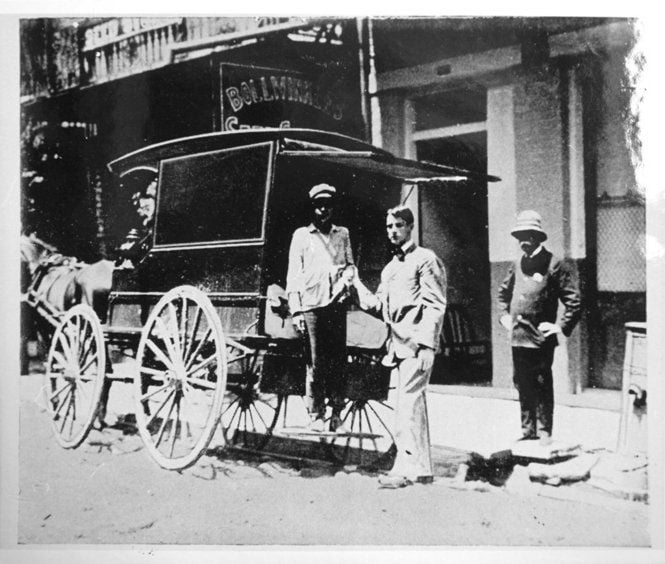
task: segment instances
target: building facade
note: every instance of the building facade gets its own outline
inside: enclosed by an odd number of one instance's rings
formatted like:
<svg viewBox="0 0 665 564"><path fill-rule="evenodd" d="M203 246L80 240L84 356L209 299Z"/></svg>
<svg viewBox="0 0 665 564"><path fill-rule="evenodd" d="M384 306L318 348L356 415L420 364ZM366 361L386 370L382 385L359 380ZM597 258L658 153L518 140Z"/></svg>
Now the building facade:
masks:
<svg viewBox="0 0 665 564"><path fill-rule="evenodd" d="M400 156L469 167L500 177L501 182L405 187L404 197L416 212L418 238L443 258L448 270L450 311L448 337L465 343L455 358L440 359L433 382L512 387L512 366L507 337L498 323L496 296L498 286L518 250L509 233L518 211L535 208L543 215L550 250L570 260L580 279L585 313L579 327L557 350L555 385L559 392L576 393L588 388L620 389L625 322L644 321L646 308L645 209L643 194L634 177L639 146L631 69L638 45L633 21L602 18L381 18L307 20L300 18L168 18L40 19L21 21L24 211L24 227L50 231L64 251L87 258L107 251L126 230L111 219L119 215L103 165L124 153L165 139L241 127L318 127L370 140Z"/></svg>
<svg viewBox="0 0 665 564"><path fill-rule="evenodd" d="M644 320L646 307L645 210L643 193L637 185L634 172L639 149L633 93L636 76L629 69L638 61L634 23L628 20L483 18L450 20L375 20L372 27L377 73L376 97L382 115L374 136L390 151L409 157L484 168L502 181L487 185L466 185L438 190L422 188L409 197L419 213L421 243L434 249L449 266L449 302L463 312L474 332L469 338L490 343L491 353L490 384L501 387L512 386L511 354L505 332L498 322L495 294L510 262L516 258L519 249L509 234L518 211L535 208L542 214L548 235L547 248L571 261L580 279L584 311L583 320L570 339L562 339L555 358L555 387L562 393L577 393L586 388L620 389L623 358L624 322ZM469 382L467 374L443 374L440 381Z"/></svg>
<svg viewBox="0 0 665 564"><path fill-rule="evenodd" d="M21 109L23 124L24 212L23 224L66 252L87 259L93 258L97 245L101 254L107 254L127 231L122 221L125 209L113 196L117 190L107 172L106 163L133 150L168 139L217 131L255 127L308 127L334 131L361 138L368 137L363 99L359 47L364 30L356 19L322 20L266 17L168 18L129 17L96 19L48 18L21 20ZM72 202L81 202L75 211ZM57 163L59 172L50 164Z"/></svg>

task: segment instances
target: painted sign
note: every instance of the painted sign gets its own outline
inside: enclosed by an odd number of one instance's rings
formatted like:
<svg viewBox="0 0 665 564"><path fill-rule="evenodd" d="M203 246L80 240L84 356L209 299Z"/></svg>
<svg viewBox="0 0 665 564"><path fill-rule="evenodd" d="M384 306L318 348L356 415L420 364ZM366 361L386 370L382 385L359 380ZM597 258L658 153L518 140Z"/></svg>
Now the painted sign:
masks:
<svg viewBox="0 0 665 564"><path fill-rule="evenodd" d="M221 130L233 130L266 127L288 127L321 129L333 131L343 131L348 117L348 96L344 96L341 84L336 82L329 76L316 77L290 70L222 63L220 67L221 83Z"/></svg>

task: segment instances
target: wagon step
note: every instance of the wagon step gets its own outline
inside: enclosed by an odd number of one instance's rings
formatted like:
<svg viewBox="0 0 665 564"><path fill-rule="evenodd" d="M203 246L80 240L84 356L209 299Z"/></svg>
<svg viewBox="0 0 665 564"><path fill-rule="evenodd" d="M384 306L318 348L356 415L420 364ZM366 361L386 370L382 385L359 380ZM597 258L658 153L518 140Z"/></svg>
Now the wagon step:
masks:
<svg viewBox="0 0 665 564"><path fill-rule="evenodd" d="M342 433L326 431L318 432L299 427L297 428L283 428L273 432L273 435L283 436L302 436L328 438L345 438L370 439L378 439L383 438L383 435L374 433L360 432L350 432Z"/></svg>
<svg viewBox="0 0 665 564"><path fill-rule="evenodd" d="M115 335L122 334L127 335L136 336L140 337L142 329L141 327L133 327L111 326L104 326L103 329L106 334Z"/></svg>

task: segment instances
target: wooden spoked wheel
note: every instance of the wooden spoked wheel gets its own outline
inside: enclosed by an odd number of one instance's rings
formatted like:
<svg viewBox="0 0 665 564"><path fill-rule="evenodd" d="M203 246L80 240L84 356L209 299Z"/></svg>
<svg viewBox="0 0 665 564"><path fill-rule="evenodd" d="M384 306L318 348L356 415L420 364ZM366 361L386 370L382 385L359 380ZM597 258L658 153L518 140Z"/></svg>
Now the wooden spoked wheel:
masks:
<svg viewBox="0 0 665 564"><path fill-rule="evenodd" d="M228 446L252 450L262 450L270 439L276 424L282 400L277 394L267 394L259 392L260 374L258 365L259 353L237 342L227 341L227 354L229 369L229 380L227 384L227 391L222 412L221 425Z"/></svg>
<svg viewBox="0 0 665 564"><path fill-rule="evenodd" d="M357 464L363 466L379 466L394 453L394 439L392 431L394 424L394 410L389 400L390 380L390 372L381 366L382 352L359 350L350 351L346 375L347 400L341 414L341 418L345 432L333 437L329 442L331 457L337 462L344 464Z"/></svg>
<svg viewBox="0 0 665 564"><path fill-rule="evenodd" d="M84 441L92 426L96 415L105 377L106 357L104 337L99 319L92 308L86 305L76 305L65 313L52 338L47 360L45 376L45 399L57 441L63 448L75 448Z"/></svg>
<svg viewBox="0 0 665 564"><path fill-rule="evenodd" d="M330 438L330 451L332 459L341 464L356 464L360 466L373 466L389 455L390 451L394 448L394 438L391 429L393 425L394 410L386 401L369 399L356 399L347 401L341 415L342 422L347 432Z"/></svg>
<svg viewBox="0 0 665 564"><path fill-rule="evenodd" d="M179 470L194 464L208 447L219 421L227 376L227 357L225 339L220 320L213 305L204 293L192 286L180 286L166 293L153 308L143 329L137 351L134 390L137 426L149 453L159 465L166 469Z"/></svg>

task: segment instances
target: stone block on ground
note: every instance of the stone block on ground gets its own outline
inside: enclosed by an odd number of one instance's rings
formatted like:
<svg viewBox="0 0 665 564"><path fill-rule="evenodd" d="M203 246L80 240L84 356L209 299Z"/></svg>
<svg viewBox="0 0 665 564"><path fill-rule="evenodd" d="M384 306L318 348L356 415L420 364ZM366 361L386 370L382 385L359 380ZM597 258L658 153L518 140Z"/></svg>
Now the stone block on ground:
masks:
<svg viewBox="0 0 665 564"><path fill-rule="evenodd" d="M525 440L515 442L512 446L512 454L514 458L529 460L538 460L546 462L552 462L562 458L576 455L581 453L581 449L580 444L570 443L554 440L548 445L544 445L538 440Z"/></svg>
<svg viewBox="0 0 665 564"><path fill-rule="evenodd" d="M473 453L454 448L436 445L432 445L431 450L434 475L441 477L455 477L462 465L470 467L479 456Z"/></svg>
<svg viewBox="0 0 665 564"><path fill-rule="evenodd" d="M527 468L529 477L533 480L542 481L554 485L558 485L563 482L570 482L588 479L591 470L598 460L598 455L592 454L582 454L566 461L552 464L530 463Z"/></svg>

